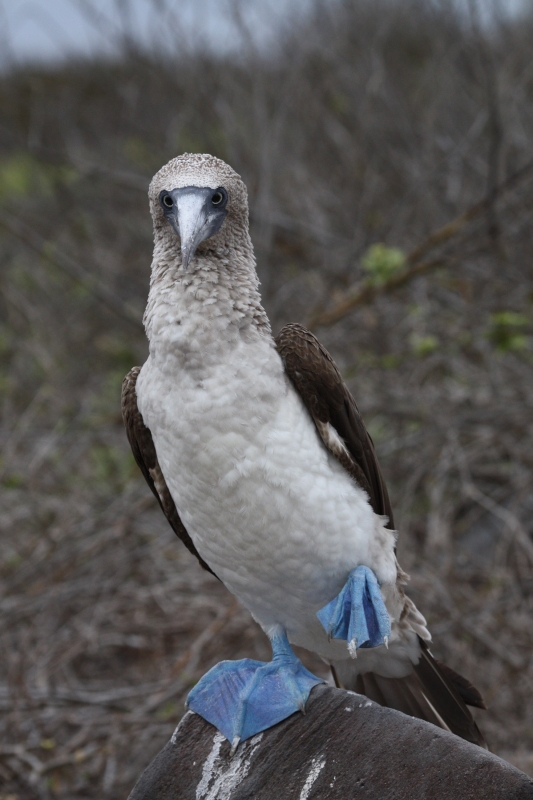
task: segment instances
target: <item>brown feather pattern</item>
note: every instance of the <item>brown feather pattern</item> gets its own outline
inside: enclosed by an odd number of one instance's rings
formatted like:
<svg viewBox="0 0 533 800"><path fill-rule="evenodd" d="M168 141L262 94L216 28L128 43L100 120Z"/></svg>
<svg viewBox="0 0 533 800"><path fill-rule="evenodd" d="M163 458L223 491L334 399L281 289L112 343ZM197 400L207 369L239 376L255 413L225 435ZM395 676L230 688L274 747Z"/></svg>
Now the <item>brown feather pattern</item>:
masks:
<svg viewBox="0 0 533 800"><path fill-rule="evenodd" d="M456 690L466 704L467 705L487 710L487 707L479 690L469 681L465 678L437 659L434 659L435 663L444 675L454 686Z"/></svg>
<svg viewBox="0 0 533 800"><path fill-rule="evenodd" d="M361 488L368 493L371 505L376 514L387 516L389 528L394 529L393 514L386 486L376 457L372 440L366 429L356 404L331 356L314 335L299 324L291 323L284 326L276 338L276 344L287 374L298 392L315 423L323 441ZM333 427L346 447L336 449L328 440L326 429L328 423Z"/></svg>
<svg viewBox="0 0 533 800"><path fill-rule="evenodd" d="M367 492L374 512L388 517L388 527L394 528L393 514L386 486L378 463L373 444L355 402L331 356L313 334L300 325L292 323L285 326L276 338L276 344L287 374L301 397L316 426L323 443L340 462L361 488ZM332 669L336 685L362 693L378 703L431 722L485 748L485 741L465 703L485 709L483 700L478 690L467 680L434 658L419 635L421 658L411 674L403 678L386 678L374 673L359 674L354 681L347 676L339 677L340 665ZM415 607L407 596L401 622L409 626L409 614ZM330 435L328 424L333 427L340 438L340 443ZM403 574L398 567L398 585L402 583Z"/></svg>
<svg viewBox="0 0 533 800"><path fill-rule="evenodd" d="M198 560L201 566L208 571L215 574L206 562L201 558L181 520L162 473L158 460L151 432L144 423L142 416L137 405L136 384L141 367L135 367L125 376L122 387L122 415L129 443L136 461L148 485L156 498L173 530L187 548Z"/></svg>

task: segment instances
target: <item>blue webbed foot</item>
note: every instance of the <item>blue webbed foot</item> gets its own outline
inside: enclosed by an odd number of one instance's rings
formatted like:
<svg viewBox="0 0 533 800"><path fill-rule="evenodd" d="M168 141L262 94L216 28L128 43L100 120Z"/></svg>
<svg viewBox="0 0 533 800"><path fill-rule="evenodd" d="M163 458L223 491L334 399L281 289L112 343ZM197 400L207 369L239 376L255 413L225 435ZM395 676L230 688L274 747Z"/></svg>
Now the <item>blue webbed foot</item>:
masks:
<svg viewBox="0 0 533 800"><path fill-rule="evenodd" d="M360 566L352 570L344 587L337 597L317 612L317 616L330 638L343 639L347 641L350 655L355 658L357 647L370 648L383 644L387 645L391 630L390 619L375 574L366 566Z"/></svg>
<svg viewBox="0 0 533 800"><path fill-rule="evenodd" d="M187 701L188 707L212 724L231 742L233 752L238 743L276 724L299 710L304 711L306 701L313 686L323 682L306 669L292 651L285 633L277 632L271 639L273 659L269 664L247 658L236 662L223 661L213 667L190 692Z"/></svg>

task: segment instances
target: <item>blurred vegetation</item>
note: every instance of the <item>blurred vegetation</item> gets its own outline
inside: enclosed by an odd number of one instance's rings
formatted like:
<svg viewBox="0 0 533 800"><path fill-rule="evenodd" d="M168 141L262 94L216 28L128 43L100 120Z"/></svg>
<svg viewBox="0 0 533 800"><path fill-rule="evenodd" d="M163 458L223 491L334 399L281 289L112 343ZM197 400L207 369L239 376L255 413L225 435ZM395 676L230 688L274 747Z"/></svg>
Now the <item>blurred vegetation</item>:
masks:
<svg viewBox="0 0 533 800"><path fill-rule="evenodd" d="M124 798L141 770L168 738L181 713L188 687L220 658L268 657L268 645L245 611L177 543L134 466L120 421L120 380L148 354L141 321L148 288L152 235L146 192L151 175L168 159L183 151L211 152L232 164L249 186L251 217L264 301L276 331L288 320L307 322L364 285L373 289L356 308L316 331L342 368L375 440L396 508L401 563L413 575L409 592L429 620L436 655L476 682L491 709L478 718L494 751L533 771L533 541L532 245L533 175L526 173L504 194L494 189L533 159L533 17L494 19L491 28L442 0L335 0L313 3L312 11L284 29L268 53L257 49L243 28L241 52L223 55L189 49L177 34L175 54L138 52L130 43L115 60L72 62L57 68L22 68L0 77L0 345L1 624L0 695L0 791L21 799ZM429 235L488 196L483 212L434 244L429 267L390 289L411 254Z"/></svg>
<svg viewBox="0 0 533 800"><path fill-rule="evenodd" d="M502 311L491 314L487 335L489 339L499 351L504 352L510 350L518 351L528 348L528 342L525 332L529 322L528 317L524 314L511 311Z"/></svg>
<svg viewBox="0 0 533 800"><path fill-rule="evenodd" d="M370 246L361 261L363 269L368 273L368 279L371 284L377 287L383 286L397 273L405 266L405 254L398 248L388 247L384 244L378 243Z"/></svg>

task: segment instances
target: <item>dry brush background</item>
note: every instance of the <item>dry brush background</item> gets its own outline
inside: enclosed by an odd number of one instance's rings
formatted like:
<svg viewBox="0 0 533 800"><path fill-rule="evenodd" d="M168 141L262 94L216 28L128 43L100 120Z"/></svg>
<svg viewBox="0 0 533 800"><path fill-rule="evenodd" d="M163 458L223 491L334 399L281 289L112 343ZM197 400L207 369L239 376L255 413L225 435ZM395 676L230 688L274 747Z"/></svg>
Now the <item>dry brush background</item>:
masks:
<svg viewBox="0 0 533 800"><path fill-rule="evenodd" d="M124 373L147 356L141 320L149 279L151 227L146 194L148 180L161 164L182 151L210 152L229 161L247 182L264 301L276 331L288 320L310 322L343 370L373 435L396 509L401 563L412 575L410 594L429 619L436 655L476 682L491 709L476 715L493 750L533 775L533 230L533 17L482 24L473 2L467 15L437 0L317 2L312 12L284 27L274 48L258 50L243 23L240 52L222 56L188 48L176 31L176 52L142 53L126 42L117 60L71 63L52 69L20 69L0 77L0 437L1 443L0 636L0 798L14 800L122 798L180 720L187 691L203 672L221 658L270 657L264 635L217 581L202 572L169 529L133 462L120 421L119 390Z"/></svg>

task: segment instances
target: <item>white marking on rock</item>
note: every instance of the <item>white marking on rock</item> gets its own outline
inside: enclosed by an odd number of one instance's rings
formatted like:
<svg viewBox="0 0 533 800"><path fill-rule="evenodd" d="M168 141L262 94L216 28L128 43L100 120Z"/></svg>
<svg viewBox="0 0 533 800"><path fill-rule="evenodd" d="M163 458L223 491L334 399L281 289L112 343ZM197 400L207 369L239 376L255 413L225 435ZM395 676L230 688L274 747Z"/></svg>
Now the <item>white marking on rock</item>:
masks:
<svg viewBox="0 0 533 800"><path fill-rule="evenodd" d="M225 737L218 731L213 738L213 746L211 751L204 762L202 773L202 777L197 787L196 794L197 800L206 797L211 781L215 775L215 765L219 758L220 749Z"/></svg>
<svg viewBox="0 0 533 800"><path fill-rule="evenodd" d="M240 746L229 762L220 759L220 749L225 738L219 731L214 736L212 749L204 763L201 779L196 790L196 800L229 800L233 792L244 779L249 772L252 758L263 737L262 732Z"/></svg>
<svg viewBox="0 0 533 800"><path fill-rule="evenodd" d="M350 712L354 710L350 707L345 707L344 710L348 712Z"/></svg>
<svg viewBox="0 0 533 800"><path fill-rule="evenodd" d="M326 759L325 756L320 756L312 760L311 768L300 794L299 800L308 800L312 787L326 763Z"/></svg>

